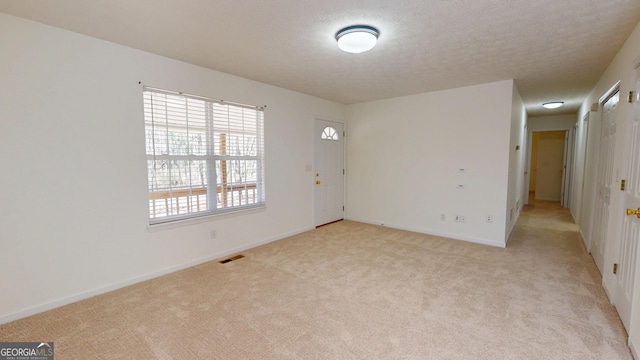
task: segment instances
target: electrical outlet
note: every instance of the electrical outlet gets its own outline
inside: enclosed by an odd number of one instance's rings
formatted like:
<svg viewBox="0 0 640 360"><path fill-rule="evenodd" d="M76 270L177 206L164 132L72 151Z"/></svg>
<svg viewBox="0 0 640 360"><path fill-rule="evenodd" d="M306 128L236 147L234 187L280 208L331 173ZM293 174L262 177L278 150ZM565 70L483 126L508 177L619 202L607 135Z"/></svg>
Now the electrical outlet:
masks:
<svg viewBox="0 0 640 360"><path fill-rule="evenodd" d="M460 223L466 223L466 216L462 215L455 215L454 221Z"/></svg>
<svg viewBox="0 0 640 360"><path fill-rule="evenodd" d="M211 229L213 230L210 230L210 239L216 239L217 237L217 231L215 229Z"/></svg>
<svg viewBox="0 0 640 360"><path fill-rule="evenodd" d="M493 222L493 218L492 215L487 215L486 217L486 221L487 223L491 223Z"/></svg>
<svg viewBox="0 0 640 360"><path fill-rule="evenodd" d="M440 216L440 220L442 221L446 221L446 216L445 214L441 214Z"/></svg>

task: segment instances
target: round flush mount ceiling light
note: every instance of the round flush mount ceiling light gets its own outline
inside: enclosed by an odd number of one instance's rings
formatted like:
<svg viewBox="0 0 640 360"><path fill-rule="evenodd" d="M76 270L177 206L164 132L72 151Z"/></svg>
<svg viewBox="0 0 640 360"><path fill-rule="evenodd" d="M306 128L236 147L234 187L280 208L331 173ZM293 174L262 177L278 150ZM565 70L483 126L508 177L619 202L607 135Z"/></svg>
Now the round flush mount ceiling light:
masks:
<svg viewBox="0 0 640 360"><path fill-rule="evenodd" d="M370 50L376 45L379 34L379 30L371 26L363 25L355 25L346 27L338 31L335 36L339 47L343 51L351 53L362 53Z"/></svg>
<svg viewBox="0 0 640 360"><path fill-rule="evenodd" d="M555 101L553 102L547 102L542 104L542 106L548 109L554 109L560 107L565 103L561 101Z"/></svg>

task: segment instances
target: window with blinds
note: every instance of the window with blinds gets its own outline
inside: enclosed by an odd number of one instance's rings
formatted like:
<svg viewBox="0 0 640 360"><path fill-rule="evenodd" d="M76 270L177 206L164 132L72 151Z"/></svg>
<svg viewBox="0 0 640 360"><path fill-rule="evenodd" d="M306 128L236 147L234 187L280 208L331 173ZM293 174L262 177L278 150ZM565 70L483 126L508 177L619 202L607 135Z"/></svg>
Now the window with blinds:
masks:
<svg viewBox="0 0 640 360"><path fill-rule="evenodd" d="M264 112L262 107L243 105L145 87L143 91L146 153L147 159L150 225L181 219L263 206L265 202L263 137Z"/></svg>

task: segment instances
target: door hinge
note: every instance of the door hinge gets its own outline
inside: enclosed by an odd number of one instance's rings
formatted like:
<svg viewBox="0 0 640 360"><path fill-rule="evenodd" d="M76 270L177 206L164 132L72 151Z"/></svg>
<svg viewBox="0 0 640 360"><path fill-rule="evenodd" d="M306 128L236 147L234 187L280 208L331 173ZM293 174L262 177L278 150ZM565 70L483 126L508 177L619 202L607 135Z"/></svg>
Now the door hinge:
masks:
<svg viewBox="0 0 640 360"><path fill-rule="evenodd" d="M345 169L343 169L343 176L345 173Z"/></svg>
<svg viewBox="0 0 640 360"><path fill-rule="evenodd" d="M343 206L342 208L344 213L345 207Z"/></svg>
<svg viewBox="0 0 640 360"><path fill-rule="evenodd" d="M614 263L613 270L613 274L617 274L618 266L618 264Z"/></svg>
<svg viewBox="0 0 640 360"><path fill-rule="evenodd" d="M621 180L620 190L624 191L626 187L626 180L622 179L624 180Z"/></svg>
<svg viewBox="0 0 640 360"><path fill-rule="evenodd" d="M633 103L634 91L629 91L628 97L628 101L629 103Z"/></svg>

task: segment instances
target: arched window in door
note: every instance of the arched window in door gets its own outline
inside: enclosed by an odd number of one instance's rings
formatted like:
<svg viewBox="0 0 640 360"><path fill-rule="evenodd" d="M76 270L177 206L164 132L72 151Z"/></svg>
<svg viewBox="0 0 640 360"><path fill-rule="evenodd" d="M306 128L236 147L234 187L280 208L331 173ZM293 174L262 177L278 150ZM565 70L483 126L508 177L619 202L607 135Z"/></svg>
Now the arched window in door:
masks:
<svg viewBox="0 0 640 360"><path fill-rule="evenodd" d="M339 136L335 128L328 126L329 127L325 127L321 135L321 139L326 140L332 140L337 141L339 140Z"/></svg>

